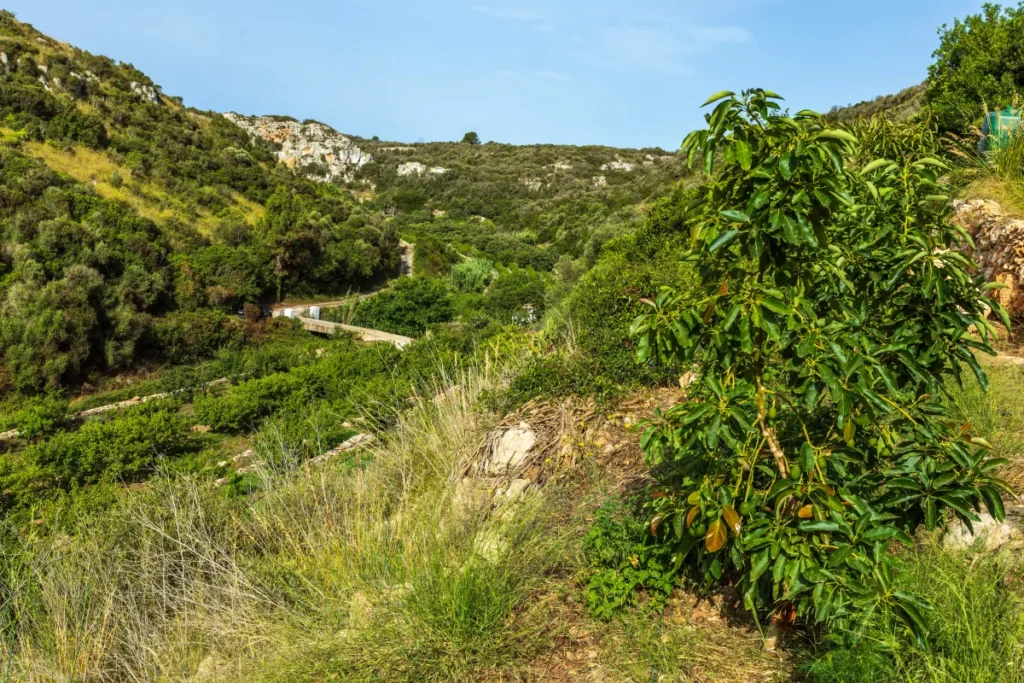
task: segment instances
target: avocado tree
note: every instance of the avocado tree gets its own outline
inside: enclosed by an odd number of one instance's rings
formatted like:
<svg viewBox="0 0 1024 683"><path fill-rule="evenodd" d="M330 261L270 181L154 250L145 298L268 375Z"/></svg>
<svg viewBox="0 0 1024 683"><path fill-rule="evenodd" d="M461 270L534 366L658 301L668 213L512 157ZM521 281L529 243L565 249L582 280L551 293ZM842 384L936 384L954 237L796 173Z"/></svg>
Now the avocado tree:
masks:
<svg viewBox="0 0 1024 683"><path fill-rule="evenodd" d="M859 143L850 132L829 128L821 115L807 110L787 116L773 92L755 88L738 95L726 91L709 98L708 129L691 132L682 145L691 165L700 160L711 179L686 210L690 249L686 257L700 268L698 301L665 288L633 325L640 359L698 368L687 401L655 415L641 442L659 484L651 501L651 531L674 547L677 567L687 563L708 585L729 575L739 581L747 610L781 619L844 622L889 604L921 640L926 634L926 601L894 590L887 550L892 541L908 544L920 523L931 529L942 526L950 513L970 525L983 503L995 518L1004 518L1000 492L1010 488L992 473L1004 461L990 456L988 443L952 419L944 396L947 379L959 382L967 367L984 387L987 379L972 352L994 353L988 342L995 331L985 316L990 306L1009 324L1000 305L984 298L985 285L964 249L971 237L948 220L948 200L937 180L943 162L909 153L851 168Z"/></svg>

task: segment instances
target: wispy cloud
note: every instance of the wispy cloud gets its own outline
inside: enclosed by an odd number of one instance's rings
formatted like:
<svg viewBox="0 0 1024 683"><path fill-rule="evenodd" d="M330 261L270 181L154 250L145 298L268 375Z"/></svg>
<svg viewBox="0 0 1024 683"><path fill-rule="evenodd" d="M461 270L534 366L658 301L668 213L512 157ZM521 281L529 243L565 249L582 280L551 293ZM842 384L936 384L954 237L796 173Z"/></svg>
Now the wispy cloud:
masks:
<svg viewBox="0 0 1024 683"><path fill-rule="evenodd" d="M752 40L753 36L751 32L741 27L689 25L670 29L659 27L655 28L639 27L628 23L601 27L587 49L574 52L583 61L619 71L636 71L657 72L681 75L693 72L692 56L706 54L724 46L744 44Z"/></svg>
<svg viewBox="0 0 1024 683"><path fill-rule="evenodd" d="M497 72L501 76L519 81L537 81L563 83L567 83L572 81L571 77L565 73L547 70L541 70L531 71L515 69L504 69Z"/></svg>
<svg viewBox="0 0 1024 683"><path fill-rule="evenodd" d="M602 7L589 5L570 15L554 6L546 6L539 0L491 0L494 4L471 4L472 11L496 20L544 32L553 31L556 26L573 28L568 35L556 34L557 42L548 42L545 46L549 58L558 55L570 58L589 67L628 73L659 73L682 75L693 73L697 57L731 47L740 46L753 40L753 32L741 26L716 24L693 15L683 16L666 8L659 12L645 11L641 3L628 11L617 5ZM561 71L568 68L563 63L553 64L559 71L518 72L523 76L541 80L568 80Z"/></svg>
<svg viewBox="0 0 1024 683"><path fill-rule="evenodd" d="M473 11L490 16L495 19L520 23L527 25L535 30L547 32L553 30L554 26L546 12L533 8L504 5L489 5L477 4L472 6Z"/></svg>
<svg viewBox="0 0 1024 683"><path fill-rule="evenodd" d="M570 82L572 79L567 75L563 73L551 71L535 71L530 74L534 79L541 80L563 82Z"/></svg>

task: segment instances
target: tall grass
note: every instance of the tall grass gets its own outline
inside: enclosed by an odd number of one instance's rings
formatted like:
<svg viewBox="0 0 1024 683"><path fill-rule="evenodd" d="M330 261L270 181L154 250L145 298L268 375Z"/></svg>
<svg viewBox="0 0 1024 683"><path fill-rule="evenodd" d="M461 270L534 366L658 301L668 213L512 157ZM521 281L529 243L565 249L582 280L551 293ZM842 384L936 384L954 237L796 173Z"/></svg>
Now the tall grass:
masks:
<svg viewBox="0 0 1024 683"><path fill-rule="evenodd" d="M965 379L963 388L951 386L956 418L963 424L970 424L972 433L982 436L991 443L997 456L1007 458L1011 463L1000 470L999 475L1009 481L1019 492L1024 490L1024 403L1021 399L1020 389L1024 382L1024 366L1006 362L1002 359L993 359L978 355L988 375L989 390L984 392L973 378Z"/></svg>
<svg viewBox="0 0 1024 683"><path fill-rule="evenodd" d="M1024 589L1020 584L1019 562L1009 555L967 556L942 549L932 538L904 557L897 588L926 596L936 608L931 614L930 649L924 650L916 646L897 615L887 611L879 614L862 635L832 633L823 654L809 663L807 669L812 680L824 683L895 682L918 683L1012 683L1024 681Z"/></svg>
<svg viewBox="0 0 1024 683"><path fill-rule="evenodd" d="M549 500L537 495L518 507L515 515L488 517L482 507L454 503L452 483L496 418L479 410L481 394L500 390L507 380L507 366L484 365L481 371L442 373L435 387L397 418L397 425L367 459L330 461L321 467L289 460L287 453L266 459L258 489L242 506L219 495L204 482L190 478L158 478L102 516L85 520L67 537L10 529L0 553L0 681L143 681L462 680L486 671L511 670L542 642L543 620L529 599L553 561L558 541L542 524ZM484 553L481 540L492 538L494 550Z"/></svg>
<svg viewBox="0 0 1024 683"><path fill-rule="evenodd" d="M995 200L1007 210L1016 213L1024 213L1024 131L1019 130L1010 135L1008 144L1001 146L991 145L992 149L980 155L976 149L981 130L973 127L965 137L948 132L945 137L946 149L949 157L959 162L951 178L954 185L958 187L963 198L968 199L982 198Z"/></svg>

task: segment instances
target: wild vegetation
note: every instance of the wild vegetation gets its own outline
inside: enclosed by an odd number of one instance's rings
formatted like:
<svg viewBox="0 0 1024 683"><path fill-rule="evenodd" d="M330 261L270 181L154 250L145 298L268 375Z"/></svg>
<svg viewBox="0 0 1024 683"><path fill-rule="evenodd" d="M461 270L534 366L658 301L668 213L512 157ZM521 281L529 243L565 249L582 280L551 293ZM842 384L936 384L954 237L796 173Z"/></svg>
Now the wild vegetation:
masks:
<svg viewBox="0 0 1024 683"><path fill-rule="evenodd" d="M984 387L988 381L972 350L995 354L988 341L995 331L984 316L993 306L1009 328L1006 310L982 299L986 284L963 251L967 239L948 221L947 198L937 181L943 162L912 153L870 161L855 173L848 166L857 137L830 127L813 111L784 117L773 92L756 90L716 95L710 128L691 134L682 145L691 160L701 158L710 174L718 148L724 167L691 206L689 259L700 265L700 288L687 299L666 287L634 324L641 359L690 365L699 354L702 370L685 403L672 408L646 430L642 443L660 485L650 528L674 542L676 563L690 563L707 584L738 570L746 608L782 619L848 624L892 602L923 644L926 633L925 601L894 589L886 548L894 538L907 545L919 524L930 530L943 526L947 509L965 521L974 520L983 502L995 519L1003 519L1002 493L1013 490L992 472L1007 461L990 457L984 436L951 424L939 390L948 375L960 381L965 364ZM967 333L976 326L980 340Z"/></svg>
<svg viewBox="0 0 1024 683"><path fill-rule="evenodd" d="M333 186L315 184L275 166L269 149L251 143L245 133L219 116L185 109L178 101L159 94L152 82L134 67L57 43L4 13L0 17L0 50L6 57L0 88L0 110L5 138L0 145L0 190L5 198L0 216L0 393L36 391L74 385L95 374L129 369L142 362L159 360L162 342L178 345L184 341L155 338L176 328L162 323L169 316L198 312L233 312L242 305L302 292L341 291L395 269L399 255L395 230Z"/></svg>
<svg viewBox="0 0 1024 683"><path fill-rule="evenodd" d="M759 89L713 96L706 128L687 137L681 151L502 145L468 132L460 142L406 145L358 139L374 158L344 184L315 182L274 162L274 151L219 115L187 109L133 68L58 43L3 14L0 36L8 70L0 76L0 340L0 681L306 681L595 680L1024 681L1024 590L1016 551L949 547L942 529L1016 514L1014 487L1024 484L1022 366L991 354L1012 348L1011 323L970 257L971 239L949 219L955 196L1024 196L1022 137L979 157L975 127L986 109L1013 104L1020 10L987 9L944 30L927 84L822 116ZM285 317L266 320L253 304L324 297L323 317L415 337L406 348L313 336ZM499 474L474 489L474 469L500 433L530 427L539 456L520 497ZM413 276L396 278L400 238L414 244ZM397 174L400 163L446 171ZM118 401L133 405L97 414L82 412ZM986 41L1006 60L982 58Z"/></svg>

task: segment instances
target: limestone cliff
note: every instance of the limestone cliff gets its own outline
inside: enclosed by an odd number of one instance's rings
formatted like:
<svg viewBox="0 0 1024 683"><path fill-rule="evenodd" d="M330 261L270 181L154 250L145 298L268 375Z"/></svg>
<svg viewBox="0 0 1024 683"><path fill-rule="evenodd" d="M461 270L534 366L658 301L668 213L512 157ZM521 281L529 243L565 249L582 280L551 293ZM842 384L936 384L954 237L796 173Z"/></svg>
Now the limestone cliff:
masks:
<svg viewBox="0 0 1024 683"><path fill-rule="evenodd" d="M249 117L230 112L223 115L250 134L255 139L260 138L279 144L278 160L291 168L300 168L309 176L322 181L340 180L351 183L356 171L371 160L372 156L359 148L353 140L318 122L301 123L297 121L270 117Z"/></svg>

